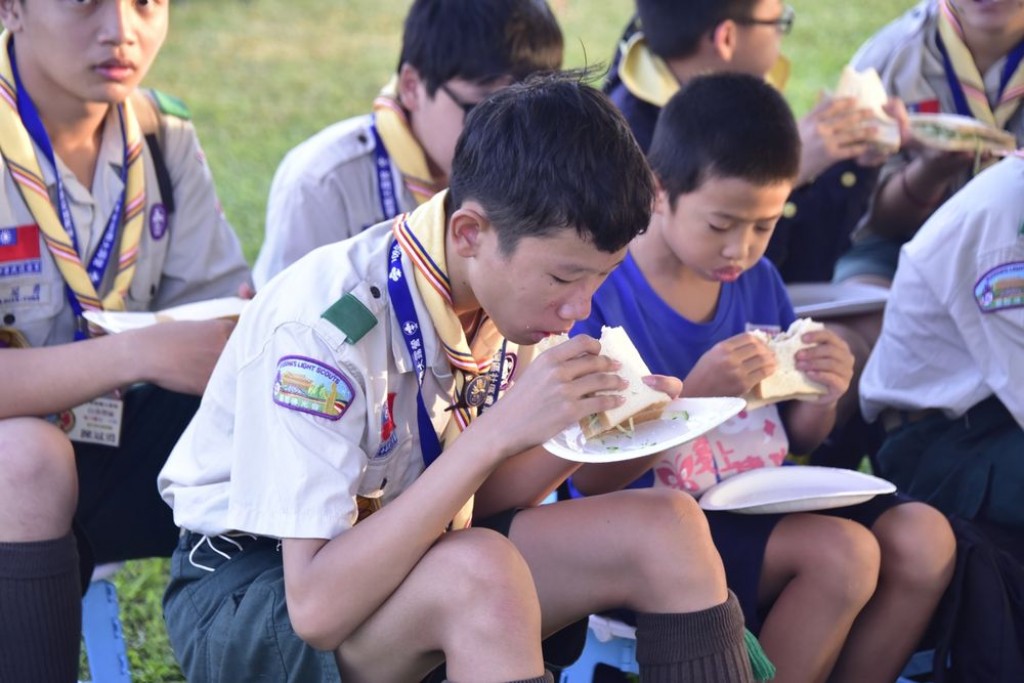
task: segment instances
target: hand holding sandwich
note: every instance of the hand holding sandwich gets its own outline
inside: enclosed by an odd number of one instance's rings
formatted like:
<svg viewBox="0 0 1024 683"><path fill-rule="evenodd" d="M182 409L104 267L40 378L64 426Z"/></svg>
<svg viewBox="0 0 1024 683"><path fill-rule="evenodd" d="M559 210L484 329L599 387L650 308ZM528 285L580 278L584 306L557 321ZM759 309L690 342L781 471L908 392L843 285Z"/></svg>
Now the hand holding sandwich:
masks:
<svg viewBox="0 0 1024 683"><path fill-rule="evenodd" d="M795 368L807 375L809 379L825 387L826 391L809 403L813 405L832 407L848 389L853 376L854 357L845 341L834 332L827 328L806 332L801 335L801 340L811 346L798 350L795 356Z"/></svg>
<svg viewBox="0 0 1024 683"><path fill-rule="evenodd" d="M751 332L744 332L719 342L703 354L685 379L688 396L742 396L748 394L761 381L776 371L775 356L763 339Z"/></svg>

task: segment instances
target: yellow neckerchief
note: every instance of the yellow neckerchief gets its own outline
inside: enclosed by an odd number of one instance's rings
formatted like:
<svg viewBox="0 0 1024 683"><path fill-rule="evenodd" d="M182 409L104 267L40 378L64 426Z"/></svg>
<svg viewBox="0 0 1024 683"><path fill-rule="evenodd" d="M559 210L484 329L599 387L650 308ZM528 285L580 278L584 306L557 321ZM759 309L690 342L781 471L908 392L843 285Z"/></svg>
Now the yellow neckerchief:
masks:
<svg viewBox="0 0 1024 683"><path fill-rule="evenodd" d="M403 176L404 183L415 199L418 205L424 203L438 192L441 188L433 179L425 153L413 134L405 112L398 101L397 92L397 76L388 82L374 101L372 109L377 130L390 158L394 160Z"/></svg>
<svg viewBox="0 0 1024 683"><path fill-rule="evenodd" d="M127 292L135 270L144 220L145 190L141 132L130 101L126 100L121 107L128 148L126 183L117 271L111 290L102 300L93 285L53 204L40 167L32 140L18 113L14 75L8 52L11 35L5 31L0 37L0 117L0 151L25 203L42 231L46 244L63 278L84 310L122 310Z"/></svg>
<svg viewBox="0 0 1024 683"><path fill-rule="evenodd" d="M449 419L440 439L443 448L449 447L468 426L478 412L463 401L465 387L472 378L488 370L493 359L503 340L495 325L486 315L476 318L472 343L467 340L461 321L454 311L450 281L447 274L445 248L447 225L445 202L447 191L442 191L416 210L399 217L392 228L396 239L414 266L414 276L417 289L455 375L454 419ZM469 526L472 518L473 502L472 497L453 519L452 528L458 529Z"/></svg>
<svg viewBox="0 0 1024 683"><path fill-rule="evenodd" d="M994 110L990 106L983 79L963 38L963 30L959 20L948 0L943 0L940 4L940 11L938 19L938 30L956 77L960 83L973 117L978 120L1001 129L1005 129L1007 122L1017 109L1024 94L1024 63L1018 66L1007 83Z"/></svg>
<svg viewBox="0 0 1024 683"><path fill-rule="evenodd" d="M628 91L636 97L657 107L664 107L668 101L680 88L680 84L663 59L654 54L647 45L642 32L636 32L621 45L621 56L619 64L619 76ZM780 54L766 78L779 92L783 89L788 79L790 66L787 58Z"/></svg>

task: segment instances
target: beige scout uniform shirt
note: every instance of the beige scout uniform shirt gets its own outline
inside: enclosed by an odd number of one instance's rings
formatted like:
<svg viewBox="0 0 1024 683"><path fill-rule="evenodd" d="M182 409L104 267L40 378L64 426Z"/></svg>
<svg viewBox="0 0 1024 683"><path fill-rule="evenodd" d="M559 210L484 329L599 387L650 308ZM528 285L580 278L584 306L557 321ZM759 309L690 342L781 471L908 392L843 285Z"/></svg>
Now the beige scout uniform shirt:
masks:
<svg viewBox="0 0 1024 683"><path fill-rule="evenodd" d="M903 249L885 313L882 332L860 380L861 407L867 420L872 421L887 407L910 411L932 408L942 409L948 418L958 418L971 407L995 393L1024 429L1024 200L1024 159L1011 157L985 171L936 212Z"/></svg>
<svg viewBox="0 0 1024 683"><path fill-rule="evenodd" d="M172 182L176 211L167 217L148 144L143 144L146 190L145 223L139 249L139 258L125 304L129 311L154 310L199 300L236 294L240 285L249 279L248 269L236 237L221 210L212 179L192 124L174 116L160 115L163 134L160 147ZM19 329L34 348L73 341L74 316L65 291L65 284L39 233L41 272L0 275L0 325ZM57 162L75 224L79 247L91 256L100 241L113 207L120 197L123 148L117 112L112 110L104 130L92 188L85 188L59 158ZM0 167L0 228L36 224L5 164ZM56 198L56 174L37 147L37 156L52 198ZM101 297L110 290L116 269L116 250L99 293Z"/></svg>
<svg viewBox="0 0 1024 683"><path fill-rule="evenodd" d="M365 115L336 123L302 143L287 154L275 174L269 194L264 242L253 268L254 279L258 288L286 267L314 249L355 235L368 227L393 217L384 215L379 194L374 138L371 128L373 116ZM390 170L399 214L415 208L416 202L402 181L402 175L392 160Z"/></svg>
<svg viewBox="0 0 1024 683"><path fill-rule="evenodd" d="M937 0L925 0L885 27L865 43L852 58L851 64L860 71L873 66L879 73L888 94L901 99L912 113L923 103L926 109L938 102L938 110L945 113L957 113L941 55L937 45L939 6ZM876 188L880 189L889 177L901 171L917 154L905 149L890 158L882 168ZM991 66L982 76L990 104L998 100L1001 76L1006 62L1005 56ZM1009 119L1006 129L1017 136L1018 143L1024 143L1024 108L1019 108ZM870 207L855 233L855 238L870 232ZM950 196L970 180L970 171L965 171L950 187Z"/></svg>
<svg viewBox="0 0 1024 683"><path fill-rule="evenodd" d="M417 378L389 299L387 284L389 247L393 241L390 220L373 227L352 239L323 247L302 258L261 290L241 318L213 374L198 413L172 453L157 482L163 497L173 508L177 525L210 536L232 530L279 538L333 538L353 525L357 517L356 495L379 496L386 506L424 471L417 428ZM446 411L455 379L417 290L411 292L423 335L427 367L423 389L424 402L439 435L453 414ZM372 328L352 339L323 315L348 292L358 299ZM307 398L314 390L304 390L306 397L294 403L285 397L287 386L301 387L318 382L332 402L334 415L325 416L326 403L312 407ZM403 256L404 271L411 278L414 266ZM511 343L506 350L513 355L518 351Z"/></svg>

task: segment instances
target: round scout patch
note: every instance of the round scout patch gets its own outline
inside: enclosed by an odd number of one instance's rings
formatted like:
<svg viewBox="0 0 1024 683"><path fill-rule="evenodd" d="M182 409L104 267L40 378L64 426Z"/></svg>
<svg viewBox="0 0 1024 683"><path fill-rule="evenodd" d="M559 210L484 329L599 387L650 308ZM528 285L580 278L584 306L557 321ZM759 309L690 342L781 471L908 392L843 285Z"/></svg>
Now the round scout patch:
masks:
<svg viewBox="0 0 1024 683"><path fill-rule="evenodd" d="M479 407L485 403L488 396L490 385L490 379L488 375L478 375L469 381L465 386L463 392L463 402L470 407Z"/></svg>
<svg viewBox="0 0 1024 683"><path fill-rule="evenodd" d="M161 203L156 203L151 209L149 219L150 232L153 239L158 241L165 235L168 227L168 214L165 205Z"/></svg>
<svg viewBox="0 0 1024 683"><path fill-rule="evenodd" d="M335 421L341 418L351 404L354 396L353 384L341 371L310 358L299 356L285 356L278 361L273 388L273 401L282 407Z"/></svg>

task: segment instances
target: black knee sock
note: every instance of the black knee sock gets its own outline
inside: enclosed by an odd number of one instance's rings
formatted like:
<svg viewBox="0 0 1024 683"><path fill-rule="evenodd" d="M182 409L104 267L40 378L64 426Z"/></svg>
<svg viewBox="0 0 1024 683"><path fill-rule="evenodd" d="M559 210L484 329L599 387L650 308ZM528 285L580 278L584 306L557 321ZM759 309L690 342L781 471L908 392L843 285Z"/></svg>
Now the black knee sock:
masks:
<svg viewBox="0 0 1024 683"><path fill-rule="evenodd" d="M698 612L666 614L652 613L637 613L637 658L641 680L647 683L753 683L753 678L744 641L743 616L735 595L730 592L727 602Z"/></svg>
<svg viewBox="0 0 1024 683"><path fill-rule="evenodd" d="M0 543L0 682L69 683L77 680L81 635L81 590L77 547L74 535L70 533L62 538L46 541L22 543Z"/></svg>

